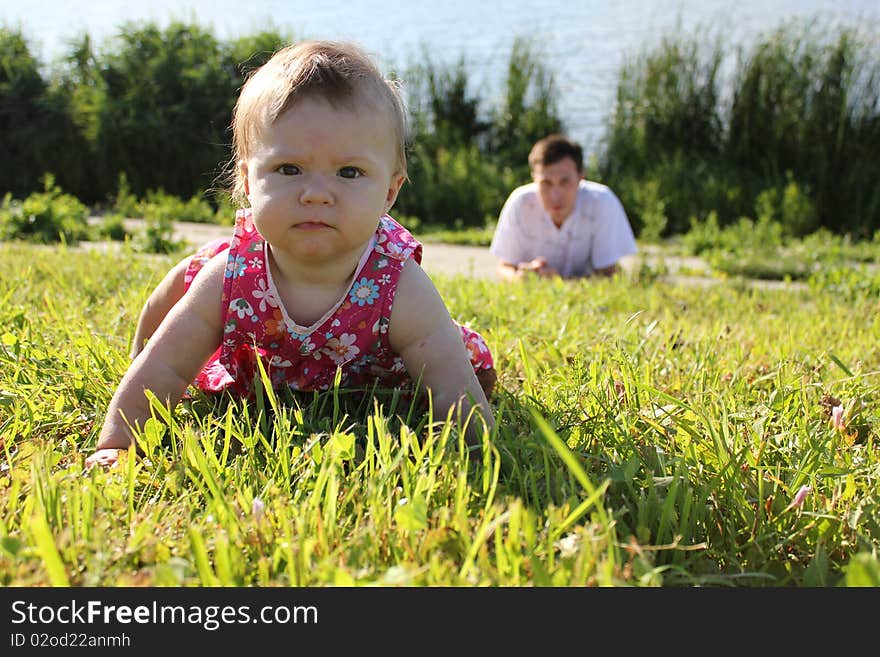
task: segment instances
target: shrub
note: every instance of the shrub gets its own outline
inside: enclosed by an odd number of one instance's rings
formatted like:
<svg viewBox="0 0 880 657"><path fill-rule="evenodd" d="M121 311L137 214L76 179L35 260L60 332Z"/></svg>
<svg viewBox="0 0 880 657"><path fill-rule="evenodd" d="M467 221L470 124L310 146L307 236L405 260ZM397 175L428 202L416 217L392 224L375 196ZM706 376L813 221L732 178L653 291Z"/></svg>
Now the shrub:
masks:
<svg viewBox="0 0 880 657"><path fill-rule="evenodd" d="M864 39L853 29L831 28L818 22L793 21L772 32L741 58L735 79L733 100L729 113L726 158L756 194L769 187L783 188L795 181L799 190L787 200L791 234L805 234L821 224L837 232L852 231L867 237L880 223L880 196L874 183L880 173L876 154L880 148L880 68L877 62L877 42ZM812 210L802 201L805 194Z"/></svg>
<svg viewBox="0 0 880 657"><path fill-rule="evenodd" d="M880 296L880 271L863 266L859 267L841 266L843 267L822 267L813 272L808 279L809 287L815 292L825 294L831 294L850 300L863 296L876 298Z"/></svg>
<svg viewBox="0 0 880 657"><path fill-rule="evenodd" d="M11 193L7 193L0 205L0 239L17 239L45 243L62 242L73 244L88 237L88 209L76 198L63 192L55 183L54 176L48 173L43 176L44 192L31 194L23 201L13 200Z"/></svg>
<svg viewBox="0 0 880 657"><path fill-rule="evenodd" d="M113 209L124 217L136 218L141 216L140 200L132 193L128 182L128 178L126 172L121 172L118 177L117 193L113 202Z"/></svg>
<svg viewBox="0 0 880 657"><path fill-rule="evenodd" d="M182 221L201 223L213 223L215 219L215 211L205 199L203 194L198 192L187 200L165 193L163 189L147 191L146 199L140 203L141 216L145 218L171 222Z"/></svg>
<svg viewBox="0 0 880 657"><path fill-rule="evenodd" d="M689 253L696 255L700 255L713 249L721 242L721 229L719 225L717 212L711 210L708 214L705 220L701 221L693 215L690 220L691 229L683 235L682 241Z"/></svg>
<svg viewBox="0 0 880 657"><path fill-rule="evenodd" d="M788 182L781 191L777 188L764 189L756 198L755 207L757 216L767 222L779 223L784 234L789 237L802 237L815 231L817 227L817 216L815 208L808 195L793 179L790 171L787 175Z"/></svg>
<svg viewBox="0 0 880 657"><path fill-rule="evenodd" d="M146 216L143 232L135 238L135 248L142 252L166 254L177 252L187 245L186 240L173 240L173 221L163 216Z"/></svg>
<svg viewBox="0 0 880 657"><path fill-rule="evenodd" d="M103 217L103 219L97 229L98 237L115 241L123 241L131 235L125 227L124 218L121 214L115 213L109 213Z"/></svg>
<svg viewBox="0 0 880 657"><path fill-rule="evenodd" d="M552 76L545 70L526 40L516 39L512 47L503 98L497 106L484 109L480 96L472 92L467 68L461 58L451 69L435 65L426 52L422 62L408 71L406 76L413 135L409 156L409 183L401 191L396 206L399 215L417 218L423 226L454 228L482 228L495 221L507 196L514 187L527 181L529 172L527 155L534 142L552 132L562 131L562 124L557 114Z"/></svg>
<svg viewBox="0 0 880 657"><path fill-rule="evenodd" d="M663 235L667 227L668 221L666 214L666 201L661 195L661 186L659 181L654 179L640 181L628 180L629 185L624 185L618 193L630 199L630 203L627 209L627 213L633 225L634 230L641 240L649 242L658 242Z"/></svg>

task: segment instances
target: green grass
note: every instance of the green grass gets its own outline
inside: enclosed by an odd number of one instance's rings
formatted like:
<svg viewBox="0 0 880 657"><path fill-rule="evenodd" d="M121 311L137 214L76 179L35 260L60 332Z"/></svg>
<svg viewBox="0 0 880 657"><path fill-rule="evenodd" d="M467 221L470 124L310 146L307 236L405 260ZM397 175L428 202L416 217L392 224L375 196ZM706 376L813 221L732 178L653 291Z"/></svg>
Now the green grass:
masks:
<svg viewBox="0 0 880 657"><path fill-rule="evenodd" d="M417 229L421 240L427 243L440 243L469 246L484 246L488 247L491 243L496 226L492 225L480 228L476 227L457 229L448 229L441 227L426 227Z"/></svg>
<svg viewBox="0 0 880 657"><path fill-rule="evenodd" d="M878 448L880 385L880 294L851 276L816 278L807 289L766 291L724 281L708 288L672 286L646 276L572 283L531 281L513 284L440 277L435 281L453 316L480 329L495 354L501 391L494 403L498 430L484 437L482 462L467 462L458 421L425 418L392 394L369 400L334 391L305 397L286 406L270 395L259 405L209 406L200 397L170 413L159 405L140 439L145 454L108 471L83 471L114 388L127 366L127 349L141 303L174 258L4 243L0 262L0 585L190 585L713 586L793 586L880 585L880 454ZM845 427L832 426L833 397L843 406ZM804 485L810 489L800 508L791 504Z"/></svg>

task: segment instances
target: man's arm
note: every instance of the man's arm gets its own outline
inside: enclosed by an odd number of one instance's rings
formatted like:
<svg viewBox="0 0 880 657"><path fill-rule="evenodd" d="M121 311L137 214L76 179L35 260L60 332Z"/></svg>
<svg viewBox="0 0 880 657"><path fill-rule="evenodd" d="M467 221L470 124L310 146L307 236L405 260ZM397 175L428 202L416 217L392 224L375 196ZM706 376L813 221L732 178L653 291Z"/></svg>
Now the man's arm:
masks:
<svg viewBox="0 0 880 657"><path fill-rule="evenodd" d="M596 199L597 208L595 212L596 230L591 257L595 275L611 276L620 271L619 262L623 257L637 253L637 247L633 233L624 209L620 201L613 191L604 186L601 194Z"/></svg>
<svg viewBox="0 0 880 657"><path fill-rule="evenodd" d="M517 264L507 262L500 260L497 266L497 271L501 280L516 280L522 278L524 272L520 270Z"/></svg>
<svg viewBox="0 0 880 657"><path fill-rule="evenodd" d="M521 199L516 190L510 194L500 212L498 220L489 249L491 254L497 258L497 273L502 280L512 281L522 278L523 273L520 263L528 257L523 245L524 239L518 219L518 208L521 203Z"/></svg>

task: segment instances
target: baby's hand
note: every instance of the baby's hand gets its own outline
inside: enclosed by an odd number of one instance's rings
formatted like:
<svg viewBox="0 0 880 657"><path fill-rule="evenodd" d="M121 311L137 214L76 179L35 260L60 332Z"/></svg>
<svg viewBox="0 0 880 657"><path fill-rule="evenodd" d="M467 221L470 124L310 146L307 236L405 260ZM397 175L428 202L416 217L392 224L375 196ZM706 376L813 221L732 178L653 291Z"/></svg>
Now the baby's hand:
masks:
<svg viewBox="0 0 880 657"><path fill-rule="evenodd" d="M110 467L116 465L118 461L120 453L127 451L123 449L109 448L105 448L97 450L86 459L85 464L85 469L88 470L96 465L100 465L104 467Z"/></svg>

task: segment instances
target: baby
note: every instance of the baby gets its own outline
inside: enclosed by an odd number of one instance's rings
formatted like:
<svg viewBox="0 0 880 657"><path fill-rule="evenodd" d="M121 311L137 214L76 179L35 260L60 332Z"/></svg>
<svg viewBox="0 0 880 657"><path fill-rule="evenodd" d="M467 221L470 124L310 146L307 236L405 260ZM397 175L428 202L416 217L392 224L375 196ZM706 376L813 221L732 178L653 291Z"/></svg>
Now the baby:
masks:
<svg viewBox="0 0 880 657"><path fill-rule="evenodd" d="M421 244L388 214L406 178L406 112L398 91L356 45L313 40L280 50L245 82L233 113L234 196L247 204L238 213L231 243L213 242L174 268L151 295L139 320L131 365L112 398L96 448L85 465L111 465L133 442L132 431L151 417L146 391L175 406L192 383L209 393L224 391L251 398L260 358L274 386L302 390L327 390L340 367L342 387L401 386L417 380L430 394L442 418L450 407L460 408L463 418L475 409L490 430L495 423L487 398L495 379L493 359L481 335L453 322L436 288L420 266ZM468 444L476 444L483 429L472 420L465 431Z"/></svg>

